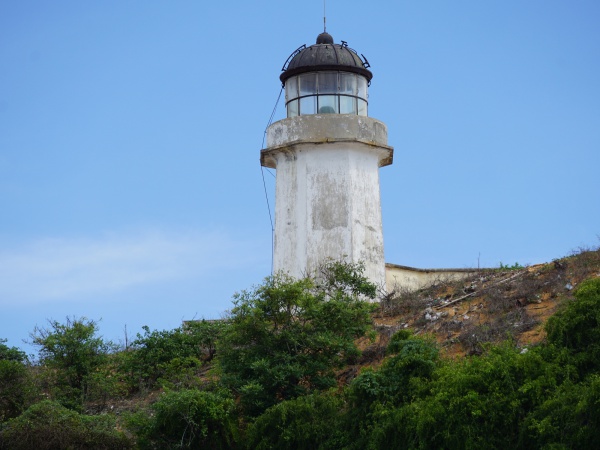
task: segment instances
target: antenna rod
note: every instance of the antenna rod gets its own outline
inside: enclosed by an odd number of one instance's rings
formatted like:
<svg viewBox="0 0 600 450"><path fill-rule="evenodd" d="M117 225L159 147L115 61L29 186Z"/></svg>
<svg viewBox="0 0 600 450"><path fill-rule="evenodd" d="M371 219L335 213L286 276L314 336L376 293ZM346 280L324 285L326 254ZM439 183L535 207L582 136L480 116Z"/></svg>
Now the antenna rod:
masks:
<svg viewBox="0 0 600 450"><path fill-rule="evenodd" d="M326 32L326 0L323 0L324 6L323 10L324 18L324 32Z"/></svg>

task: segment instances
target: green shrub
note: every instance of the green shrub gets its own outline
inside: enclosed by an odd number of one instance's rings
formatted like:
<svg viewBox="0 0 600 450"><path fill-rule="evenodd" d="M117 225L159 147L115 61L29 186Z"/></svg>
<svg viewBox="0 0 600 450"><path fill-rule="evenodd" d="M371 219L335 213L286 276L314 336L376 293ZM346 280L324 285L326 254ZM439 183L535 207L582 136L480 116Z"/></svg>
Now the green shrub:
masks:
<svg viewBox="0 0 600 450"><path fill-rule="evenodd" d="M71 318L67 317L65 325L50 319L48 328L36 327L31 335L32 343L39 347L40 361L49 371L48 378L54 385L50 387L55 396L61 403L74 409L80 409L88 394L89 377L100 367L106 363L109 352L113 349L112 344L104 342L101 337L97 337L98 327L97 322L83 318Z"/></svg>
<svg viewBox="0 0 600 450"><path fill-rule="evenodd" d="M519 270L524 268L524 266L523 266L517 262L516 261L513 265L503 264L501 261L499 264L499 269L497 270L504 271L515 270Z"/></svg>
<svg viewBox="0 0 600 450"><path fill-rule="evenodd" d="M346 416L345 430L349 437L347 449L377 449L400 448L414 449L517 448L542 448L544 443L569 446L574 442L590 443L597 437L598 407L597 395L600 384L597 380L585 387L576 387L577 371L569 362L570 357L565 349L550 345L544 345L522 352L507 342L500 346L488 346L484 355L457 361L438 361L435 352L428 350L426 341L417 346L415 338L404 335L392 339L390 346L397 354L385 360L380 369L364 371L351 385L349 391L350 404ZM568 418L570 431L587 424L577 441L555 436Z"/></svg>
<svg viewBox="0 0 600 450"><path fill-rule="evenodd" d="M124 383L120 380L113 364L109 364L99 368L88 376L87 383L87 391L86 400L88 404L93 403L99 410L104 409L111 399L124 398L127 393L127 389Z"/></svg>
<svg viewBox="0 0 600 450"><path fill-rule="evenodd" d="M317 393L282 402L268 409L251 424L247 430L246 443L247 448L255 450L269 449L288 450L312 450L320 448L339 448L340 441L344 438L340 423L340 413L343 407L343 400L333 394Z"/></svg>
<svg viewBox="0 0 600 450"><path fill-rule="evenodd" d="M0 423L10 418L16 417L23 412L25 408L33 402L37 393L27 365L27 355L16 347L9 347L5 345L6 339L0 339Z"/></svg>
<svg viewBox="0 0 600 450"><path fill-rule="evenodd" d="M400 410L406 405L425 395L432 386L432 379L440 366L439 353L437 346L433 341L413 336L405 329L392 336L387 350L394 355L388 357L378 370L368 369L364 371L352 382L348 393L350 405L346 418L346 429L351 438L351 448L385 448L374 446L373 433L385 436L384 442L393 441L404 442L407 423L404 416L399 424L394 423L390 432L381 432L386 425L392 423Z"/></svg>
<svg viewBox="0 0 600 450"><path fill-rule="evenodd" d="M279 401L290 399L318 390L323 390L336 385L335 371L360 353L354 340L365 335L370 329L372 305L364 301L362 296L373 296L376 288L364 277L360 266L333 263L323 268L322 277L317 280L310 278L296 280L282 274L268 277L262 285L252 290L236 295L228 327L219 343L218 359L224 383L239 394L246 414L256 416Z"/></svg>
<svg viewBox="0 0 600 450"><path fill-rule="evenodd" d="M119 370L126 380L131 390L142 388L153 388L161 379L161 384L168 386L194 387L194 375L203 362L212 359L216 352L216 343L218 337L226 326L223 321L198 321L186 322L183 326L173 330L151 331L148 326L143 327L144 335L138 334L130 349L121 354ZM184 374L178 370L183 369Z"/></svg>
<svg viewBox="0 0 600 450"><path fill-rule="evenodd" d="M138 445L142 448L158 448L162 449L191 448L227 449L235 447L237 438L237 418L234 400L222 393L196 390L183 390L164 393L151 407L151 414L140 412L128 419L129 426L138 436Z"/></svg>
<svg viewBox="0 0 600 450"><path fill-rule="evenodd" d="M157 380L157 384L163 388L172 390L198 388L202 387L204 382L198 375L200 369L203 365L202 361L194 357L186 357L184 358L176 358L166 363L160 365L159 368L162 372L162 376Z"/></svg>
<svg viewBox="0 0 600 450"><path fill-rule="evenodd" d="M592 375L587 381L578 384L568 383L561 385L559 389L538 408L529 415L523 425L521 448L554 448L587 449L596 448L600 440L600 376Z"/></svg>
<svg viewBox="0 0 600 450"><path fill-rule="evenodd" d="M22 351L15 347L8 347L5 343L8 341L5 339L0 339L0 361L15 361L23 363L27 361L27 357L26 353Z"/></svg>
<svg viewBox="0 0 600 450"><path fill-rule="evenodd" d="M411 400L418 392L423 381L430 380L439 364L439 350L433 341L417 337L413 337L405 329L391 337L387 351L394 355L387 358L377 372L369 369L360 374L351 384L350 394L356 408L360 408L375 401L390 402L397 405Z"/></svg>
<svg viewBox="0 0 600 450"><path fill-rule="evenodd" d="M520 355L508 345L500 348L491 348L490 353L482 357L474 357L463 362L442 367L432 387L432 395L422 401L419 405L420 412L416 431L421 442L429 442L431 447L462 448L514 448L518 438L519 423L526 412L522 410L519 389L523 377L519 365Z"/></svg>
<svg viewBox="0 0 600 450"><path fill-rule="evenodd" d="M129 439L121 432L116 429L114 418L108 415L94 416L85 416L66 408L56 402L45 400L32 406L21 415L5 423L0 429L0 449L15 450L32 450L81 449L85 448L102 449L128 449L133 447Z"/></svg>
<svg viewBox="0 0 600 450"><path fill-rule="evenodd" d="M580 368L582 375L594 371L600 370L600 278L592 278L581 283L575 291L575 300L568 303L547 321L546 327L548 343L568 349L572 356L575 364Z"/></svg>
<svg viewBox="0 0 600 450"><path fill-rule="evenodd" d="M0 360L0 423L6 420L20 415L26 407L34 401L37 391L33 383L27 367L22 362L11 360Z"/></svg>

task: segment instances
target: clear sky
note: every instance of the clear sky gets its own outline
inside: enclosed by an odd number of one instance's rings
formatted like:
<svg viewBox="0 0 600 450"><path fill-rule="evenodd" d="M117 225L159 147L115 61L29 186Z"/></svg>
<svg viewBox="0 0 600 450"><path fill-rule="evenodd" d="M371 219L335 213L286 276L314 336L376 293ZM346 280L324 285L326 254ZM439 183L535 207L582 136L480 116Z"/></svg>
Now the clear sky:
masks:
<svg viewBox="0 0 600 450"><path fill-rule="evenodd" d="M125 325L131 338L146 324L152 329L173 329L184 319L218 317L231 306L232 293L259 283L271 268L271 232L259 162L263 133L280 90L279 73L288 55L302 44L312 44L322 29L323 1L97 1L4 1L0 3L0 335L19 347L37 323L74 315L98 320L105 339L123 340ZM394 164L380 170L386 262L418 267L466 267L540 263L567 255L576 247L600 245L600 4L597 0L381 1L327 0L327 32L369 58L373 73L368 114L388 124L390 145L395 147ZM273 203L274 177L266 173L267 190ZM285 116L280 102L274 120Z"/></svg>

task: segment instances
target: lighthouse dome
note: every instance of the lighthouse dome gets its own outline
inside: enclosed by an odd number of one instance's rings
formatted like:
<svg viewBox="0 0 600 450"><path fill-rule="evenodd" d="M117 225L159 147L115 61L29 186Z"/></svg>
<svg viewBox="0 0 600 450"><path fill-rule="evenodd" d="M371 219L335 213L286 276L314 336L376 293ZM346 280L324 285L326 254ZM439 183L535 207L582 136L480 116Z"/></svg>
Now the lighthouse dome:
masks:
<svg viewBox="0 0 600 450"><path fill-rule="evenodd" d="M283 68L283 72L280 76L280 80L284 83L289 78L301 73L318 71L331 70L350 72L359 74L365 77L369 82L374 75L368 70L369 64L365 57L364 60L353 49L349 48L343 40L341 44L335 44L332 36L325 32L318 35L316 44L307 47L303 46L290 55Z"/></svg>
<svg viewBox="0 0 600 450"><path fill-rule="evenodd" d="M288 117L317 114L352 114L366 116L368 105L368 86L373 75L368 69L370 65L364 56L360 56L343 41L339 44L335 44L333 38L330 34L323 32L317 36L316 44L309 46L303 45L290 55L284 64L280 77L286 92L286 108Z"/></svg>

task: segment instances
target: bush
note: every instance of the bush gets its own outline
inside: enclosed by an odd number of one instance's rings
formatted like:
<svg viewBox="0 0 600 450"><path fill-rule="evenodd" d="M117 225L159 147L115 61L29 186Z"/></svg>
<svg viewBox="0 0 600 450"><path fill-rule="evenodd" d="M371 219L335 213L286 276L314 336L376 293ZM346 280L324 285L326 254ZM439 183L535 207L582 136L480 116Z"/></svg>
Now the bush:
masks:
<svg viewBox="0 0 600 450"><path fill-rule="evenodd" d="M23 363L27 361L26 353L22 351L15 347L8 347L5 343L8 341L5 339L0 339L0 361L14 361Z"/></svg>
<svg viewBox="0 0 600 450"><path fill-rule="evenodd" d="M234 401L229 396L222 393L196 390L170 391L162 395L157 402L152 405L152 415L141 412L129 418L129 427L135 431L139 438L138 445L142 448L196 448L227 449L234 448L237 437L237 420Z"/></svg>
<svg viewBox="0 0 600 450"><path fill-rule="evenodd" d="M332 394L315 393L295 399L282 402L268 409L250 425L247 432L246 441L247 448L255 450L268 449L311 450L319 448L338 448L343 435L340 424L340 412L343 407L342 399Z"/></svg>
<svg viewBox="0 0 600 450"><path fill-rule="evenodd" d="M440 361L431 345L404 332L393 337L389 346L390 350L397 353L385 361L379 370L367 370L354 380L349 389L350 404L346 416L345 430L349 438L346 449L377 449L400 448L420 449L509 448L547 448L542 444L565 445L569 448L583 448L597 438L599 414L597 397L600 385L597 379L578 388L574 383L577 379L576 369L570 365L567 351L552 345L535 347L523 353L507 342L500 346L487 346L485 354L458 361ZM572 436L578 435L577 440L568 440L562 426L563 421ZM575 431L579 425L585 429L580 433Z"/></svg>
<svg viewBox="0 0 600 450"><path fill-rule="evenodd" d="M202 321L185 322L184 326L172 330L152 331L147 326L143 327L144 335L138 334L136 339L132 344L132 348L122 354L119 371L125 376L130 389L152 388L162 379L162 384L171 387L193 387L197 369L202 366L203 362L211 360L216 352L216 340L226 326L222 321Z"/></svg>
<svg viewBox="0 0 600 450"><path fill-rule="evenodd" d="M81 415L53 401L46 400L32 406L18 417L10 420L0 428L0 449L15 450L30 450L81 449L85 448L102 449L128 449L133 447L129 439L115 428L115 419L109 415L95 416L89 416Z"/></svg>
<svg viewBox="0 0 600 450"><path fill-rule="evenodd" d="M18 416L35 398L36 392L28 368L26 364L27 360L26 354L15 347L9 347L5 345L6 339L0 339L0 423L10 418Z"/></svg>
<svg viewBox="0 0 600 450"><path fill-rule="evenodd" d="M346 428L349 435L353 436L351 448L371 448L373 444L373 433L381 433L382 425L390 422L390 417L396 414L401 409L426 393L431 388L432 378L440 366L439 353L435 342L412 336L408 330L401 330L392 337L388 346L388 352L394 355L386 359L379 370L367 369L351 383L349 391L350 406L346 419ZM392 433L387 435L385 442L392 438L401 442L406 438L402 435L407 427L404 418L400 424L394 424Z"/></svg>
<svg viewBox="0 0 600 450"><path fill-rule="evenodd" d="M370 407L373 402L390 403L397 406L405 402L409 402L418 394L422 384L428 382L439 365L439 352L437 346L433 341L411 336L409 331L401 330L392 337L388 346L388 352L394 355L386 359L379 370L375 371L368 369L360 375L352 382L350 392L354 411Z"/></svg>
<svg viewBox="0 0 600 450"><path fill-rule="evenodd" d="M241 396L242 405L249 416L256 416L279 401L291 399L318 390L330 388L336 384L335 370L360 354L354 340L364 335L370 330L372 305L364 301L362 296L375 296L375 288L362 274L362 267L340 263L332 263L322 269L325 275L318 280L307 278L299 280L280 274L267 278L263 284L252 291L246 291L236 295L228 327L219 343L219 360L223 382Z"/></svg>
<svg viewBox="0 0 600 450"><path fill-rule="evenodd" d="M521 448L558 448L587 449L596 448L600 440L600 376L594 374L585 382L579 384L565 383L547 400L526 419L523 428L523 438L521 444Z"/></svg>
<svg viewBox="0 0 600 450"><path fill-rule="evenodd" d="M507 345L493 350L484 357L476 357L459 364L446 365L442 368L432 388L432 395L421 403L417 432L421 442L429 442L432 447L463 448L514 448L518 435L518 425L523 413L518 389L521 381L518 360L521 356Z"/></svg>
<svg viewBox="0 0 600 450"><path fill-rule="evenodd" d="M568 349L572 356L575 364L580 368L582 375L593 371L600 370L600 278L593 278L582 282L575 291L575 299L567 304L547 321L546 327L548 343Z"/></svg>
<svg viewBox="0 0 600 450"><path fill-rule="evenodd" d="M27 367L22 363L18 361L8 360L0 360L0 423L6 420L20 415L24 410L35 398L36 392Z"/></svg>
<svg viewBox="0 0 600 450"><path fill-rule="evenodd" d="M88 376L87 383L86 407L89 410L93 405L98 412L104 410L111 399L125 398L127 390L124 384L119 378L111 358L108 364L99 368Z"/></svg>
<svg viewBox="0 0 600 450"><path fill-rule="evenodd" d="M65 325L53 320L49 321L49 328L36 327L31 335L32 343L40 348L39 352L41 363L49 369L56 397L64 404L78 410L87 396L90 375L107 361L107 356L112 347L111 343L105 343L101 337L96 336L98 329L97 322L83 318L71 318L67 317Z"/></svg>

